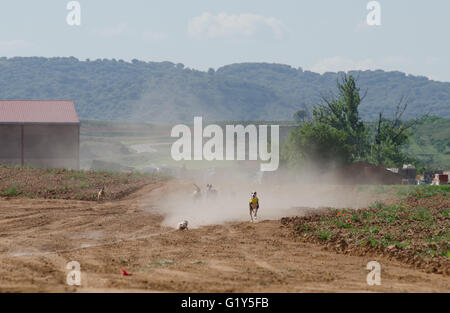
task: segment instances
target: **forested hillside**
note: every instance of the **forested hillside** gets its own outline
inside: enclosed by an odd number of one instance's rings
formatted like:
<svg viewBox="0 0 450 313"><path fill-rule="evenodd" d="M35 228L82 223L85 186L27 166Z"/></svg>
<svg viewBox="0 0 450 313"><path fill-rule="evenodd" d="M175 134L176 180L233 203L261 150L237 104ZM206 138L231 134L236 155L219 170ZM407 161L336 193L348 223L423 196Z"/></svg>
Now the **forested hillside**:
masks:
<svg viewBox="0 0 450 313"><path fill-rule="evenodd" d="M408 143L405 148L406 153L416 158L425 166L448 169L450 166L450 119L445 119L433 116L421 118L411 131L411 136Z"/></svg>
<svg viewBox="0 0 450 313"><path fill-rule="evenodd" d="M94 60L80 61L75 58L18 58L0 58L0 99L71 99L75 101L80 118L87 119L138 121L151 122L191 122L194 115L200 115L209 120L282 120L291 119L294 112L305 107L309 109L314 104L320 101L320 95L335 91L338 73L319 74L286 65L255 63L235 64L204 72L185 68L183 64L176 64L168 62L144 62L136 60L125 62L121 60ZM357 79L362 91L367 90L367 95L361 106L361 116L366 120L376 119L380 111L388 118L394 112L396 104L402 95L408 97L409 108L402 118L408 119L427 113L443 117L450 117L450 83L433 81L423 77L411 76L398 72L378 71L351 72Z"/></svg>

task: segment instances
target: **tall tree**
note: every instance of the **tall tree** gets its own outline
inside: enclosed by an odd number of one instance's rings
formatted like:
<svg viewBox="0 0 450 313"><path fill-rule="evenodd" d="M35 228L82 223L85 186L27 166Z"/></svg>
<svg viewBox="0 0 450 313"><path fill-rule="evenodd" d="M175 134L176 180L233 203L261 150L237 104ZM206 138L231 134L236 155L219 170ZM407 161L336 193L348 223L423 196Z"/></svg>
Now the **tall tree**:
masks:
<svg viewBox="0 0 450 313"><path fill-rule="evenodd" d="M366 94L360 97L360 91L353 76L344 75L337 83L338 95L327 97L322 95L323 103L314 106L312 121L304 122L301 126L291 133L282 151L282 160L292 163L318 162L322 164L342 164L362 160L377 164L381 164L392 167L413 161L405 155L401 148L407 141L410 134L409 128L415 125L416 121L406 124L401 119L407 107L407 103L402 96L398 104L392 120L385 120L380 112L378 123L375 130L372 134L370 128L364 124L359 115L359 107Z"/></svg>
<svg viewBox="0 0 450 313"><path fill-rule="evenodd" d="M353 77L344 75L342 80L337 82L339 93L337 97L322 97L324 103L314 106L313 111L313 117L311 121L303 122L300 127L292 131L282 150L282 160L291 166L308 166L312 162L318 164L324 170L333 165L342 165L363 156L363 154L367 149L367 145L368 131L358 115L358 108L361 101L358 88Z"/></svg>
<svg viewBox="0 0 450 313"><path fill-rule="evenodd" d="M347 143L351 148L351 158L354 160L364 158L369 148L368 144L369 132L359 115L359 107L366 94L360 97L360 88L357 88L355 78L351 75L344 75L337 82L338 96L322 96L323 103L314 107L313 112L313 117L315 121L329 125L334 128L346 132L347 136Z"/></svg>

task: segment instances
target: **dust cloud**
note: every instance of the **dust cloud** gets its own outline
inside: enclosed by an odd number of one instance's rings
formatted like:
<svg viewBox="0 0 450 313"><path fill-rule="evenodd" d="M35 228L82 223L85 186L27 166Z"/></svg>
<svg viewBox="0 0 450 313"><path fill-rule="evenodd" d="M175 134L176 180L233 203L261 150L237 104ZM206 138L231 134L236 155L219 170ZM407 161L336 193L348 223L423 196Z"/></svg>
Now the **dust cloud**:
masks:
<svg viewBox="0 0 450 313"><path fill-rule="evenodd" d="M274 173L267 172L263 174L240 167L222 169L209 170L199 170L175 179L173 184L177 185L162 198L155 209L164 217L162 224L166 226L175 227L179 221L187 220L192 228L229 222L244 221L250 221L248 204L251 192L256 191L260 201L260 208L258 212L258 221L279 219L285 216L297 216L309 211L326 207L339 208L360 208L367 207L375 198L354 185L339 185L334 182L338 181L327 175L318 176L314 173L303 173L294 177L291 173L280 170ZM194 199L193 193L195 189L194 184L198 185L201 189L201 195L200 199ZM208 194L206 186L209 182L218 191L216 195Z"/></svg>

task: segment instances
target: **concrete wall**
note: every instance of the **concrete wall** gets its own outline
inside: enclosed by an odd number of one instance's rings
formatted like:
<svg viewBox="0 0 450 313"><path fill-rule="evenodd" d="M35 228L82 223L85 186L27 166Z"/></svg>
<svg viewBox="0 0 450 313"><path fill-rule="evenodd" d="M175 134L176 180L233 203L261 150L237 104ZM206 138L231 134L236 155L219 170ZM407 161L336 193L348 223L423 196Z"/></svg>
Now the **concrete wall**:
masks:
<svg viewBox="0 0 450 313"><path fill-rule="evenodd" d="M21 125L0 125L0 164L21 164Z"/></svg>
<svg viewBox="0 0 450 313"><path fill-rule="evenodd" d="M38 167L51 168L68 168L79 169L79 125L24 125L23 130L24 138L23 143L24 165L30 165ZM0 125L0 162L4 164L21 164L21 125Z"/></svg>

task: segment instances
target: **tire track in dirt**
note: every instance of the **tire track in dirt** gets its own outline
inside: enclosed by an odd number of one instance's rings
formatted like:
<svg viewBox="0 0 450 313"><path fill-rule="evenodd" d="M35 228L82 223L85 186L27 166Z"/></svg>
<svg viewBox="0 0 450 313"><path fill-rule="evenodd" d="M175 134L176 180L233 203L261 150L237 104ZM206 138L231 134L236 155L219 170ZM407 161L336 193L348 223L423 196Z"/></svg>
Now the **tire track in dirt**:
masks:
<svg viewBox="0 0 450 313"><path fill-rule="evenodd" d="M118 235L111 232L112 237L95 240L98 236L88 236L92 232L102 234L103 225L109 226L120 223L124 216L133 216L137 213L154 220L155 215L143 212L138 203L142 196L164 187L164 184L154 184L143 188L134 194L130 195L119 201L98 202L63 200L21 199L15 199L8 201L0 199L0 205L6 209L6 204L10 205L10 210L0 210L0 224L4 233L0 233L0 237L7 238L2 241L3 249L0 244L0 252L6 252L0 258L15 257L39 256L72 252L89 248L107 246L134 240L140 240L169 233L174 230L169 230L151 222L150 229L156 228L164 230L142 235L145 228L132 232L129 236L105 242L105 239L112 239ZM56 248L47 250L38 247L48 245L60 245L56 242L52 243L55 237L63 241L62 245L67 245L67 240L73 238L79 240L89 238L89 241L72 248ZM29 246L38 251L20 251L17 239L21 240L23 244ZM16 245L8 244L11 237L15 239ZM10 246L15 250L20 252L8 252ZM67 231L71 231L72 235L66 236ZM38 245L33 245L33 241L37 241ZM123 232L120 226L119 235ZM64 234L63 238L58 234ZM48 238L44 239L42 235Z"/></svg>
<svg viewBox="0 0 450 313"><path fill-rule="evenodd" d="M165 231L166 232L155 233L147 235L142 236L116 240L112 242L96 244L86 244L77 248L68 249L60 250L50 251L23 253L17 253L4 256L0 256L0 258L12 257L35 256L40 256L52 254L61 254L65 253L74 252L84 249L93 248L104 247L126 242L140 240L148 239L152 237L164 235L177 231L176 228L175 230Z"/></svg>
<svg viewBox="0 0 450 313"><path fill-rule="evenodd" d="M247 250L241 246L239 246L239 250L245 258L246 258L253 262L258 266L263 269L267 270L278 275L282 275L279 270L274 267L265 261L257 259L257 258L250 254L248 250ZM226 224L225 229L233 236L237 235L237 233L231 226Z"/></svg>

